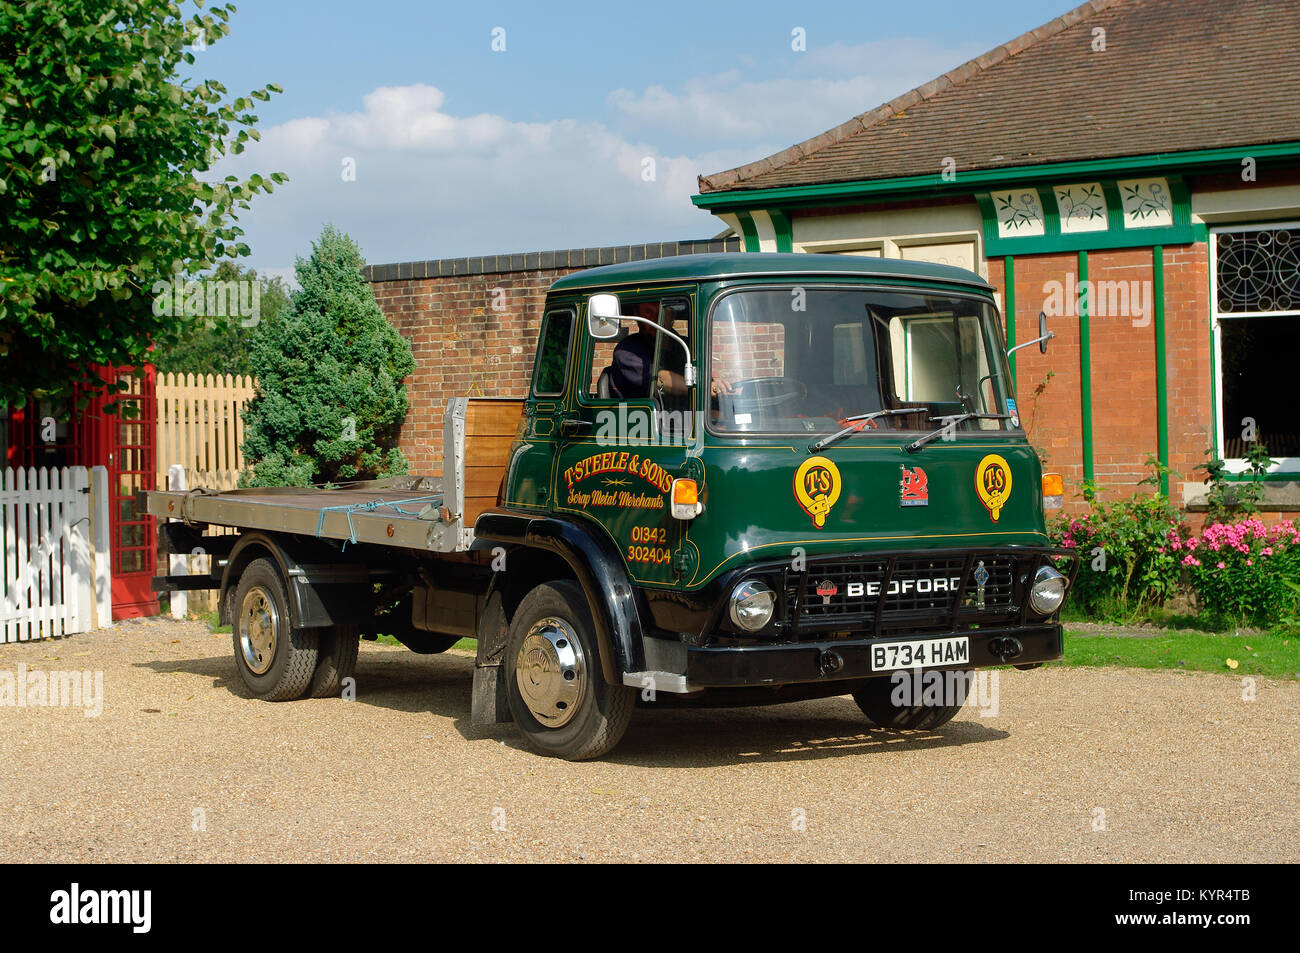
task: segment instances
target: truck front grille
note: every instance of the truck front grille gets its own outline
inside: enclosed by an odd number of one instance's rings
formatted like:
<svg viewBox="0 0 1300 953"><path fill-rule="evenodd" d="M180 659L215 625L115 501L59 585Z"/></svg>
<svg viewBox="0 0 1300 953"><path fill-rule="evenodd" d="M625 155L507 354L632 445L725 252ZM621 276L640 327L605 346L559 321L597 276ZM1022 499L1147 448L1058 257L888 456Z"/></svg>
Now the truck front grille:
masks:
<svg viewBox="0 0 1300 953"><path fill-rule="evenodd" d="M1025 581L1034 557L992 553L856 558L810 563L805 571L788 575L785 597L786 618L798 632L831 629L868 629L951 630L960 621L976 624L984 620L994 621L1018 614L1023 597Z"/></svg>

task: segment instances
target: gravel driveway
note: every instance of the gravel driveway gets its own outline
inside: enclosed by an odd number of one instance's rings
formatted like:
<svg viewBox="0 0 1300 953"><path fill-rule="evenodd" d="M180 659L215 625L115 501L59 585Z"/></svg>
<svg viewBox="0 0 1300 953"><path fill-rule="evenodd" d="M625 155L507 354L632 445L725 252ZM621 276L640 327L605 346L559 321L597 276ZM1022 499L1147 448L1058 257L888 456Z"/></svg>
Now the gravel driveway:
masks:
<svg viewBox="0 0 1300 953"><path fill-rule="evenodd" d="M88 718L78 709L0 707L0 861L826 861L1300 861L1300 750L1296 729L1300 683L1257 679L1255 701L1245 701L1240 677L1106 668L1000 673L997 716L970 709L937 732L902 735L869 728L848 697L754 709L639 711L622 745L603 761L574 764L537 757L524 749L511 726L469 726L470 655L417 656L403 649L363 643L357 674L358 700L324 699L275 704L247 699L235 673L229 635L210 633L204 624L148 619L61 641L0 646L0 671L102 670L103 714Z"/></svg>

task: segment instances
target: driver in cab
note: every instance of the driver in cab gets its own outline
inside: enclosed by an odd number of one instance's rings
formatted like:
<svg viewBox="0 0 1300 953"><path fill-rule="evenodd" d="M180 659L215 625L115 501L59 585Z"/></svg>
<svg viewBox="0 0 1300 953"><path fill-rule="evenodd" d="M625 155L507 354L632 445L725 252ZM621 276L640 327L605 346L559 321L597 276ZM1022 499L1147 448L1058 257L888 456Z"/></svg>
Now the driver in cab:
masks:
<svg viewBox="0 0 1300 953"><path fill-rule="evenodd" d="M650 324L638 322L636 332L629 335L616 345L611 357L610 382L614 395L622 399L647 398L653 396L655 383L668 395L683 396L689 391L684 378L685 352L675 341L666 341L660 353L661 367L653 382L651 378L659 329L671 320L671 313L660 309L659 303L651 301L635 304L635 315L654 323ZM730 385L716 378L710 387L713 396L731 391Z"/></svg>
<svg viewBox="0 0 1300 953"><path fill-rule="evenodd" d="M666 341L660 355L663 366L658 372L656 380L652 382L651 377L660 325L669 319L668 311L661 314L658 302L641 302L635 306L635 315L653 322L653 325L638 322L636 332L629 335L615 346L611 362L611 387L615 395L624 399L652 397L653 384L657 383L668 395L683 395L687 393L684 375L685 353L675 342Z"/></svg>

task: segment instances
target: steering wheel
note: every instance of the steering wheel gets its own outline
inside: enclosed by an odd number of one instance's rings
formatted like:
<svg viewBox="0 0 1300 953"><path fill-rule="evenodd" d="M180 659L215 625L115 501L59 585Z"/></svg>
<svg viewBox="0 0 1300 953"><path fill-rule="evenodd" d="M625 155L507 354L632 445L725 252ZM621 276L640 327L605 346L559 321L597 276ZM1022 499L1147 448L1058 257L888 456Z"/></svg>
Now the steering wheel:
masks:
<svg viewBox="0 0 1300 953"><path fill-rule="evenodd" d="M791 408L806 398L807 390L803 382L791 377L778 376L743 379L732 383L730 393L720 393L719 398L720 408L733 420L736 412L761 411L780 416L782 411Z"/></svg>

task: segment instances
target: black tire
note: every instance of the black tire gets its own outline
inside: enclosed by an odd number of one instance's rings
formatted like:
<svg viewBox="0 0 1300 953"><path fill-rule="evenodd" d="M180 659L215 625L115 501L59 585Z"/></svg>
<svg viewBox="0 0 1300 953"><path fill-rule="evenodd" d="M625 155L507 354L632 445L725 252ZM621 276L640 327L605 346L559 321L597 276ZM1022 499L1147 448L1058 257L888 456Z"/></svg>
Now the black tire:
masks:
<svg viewBox="0 0 1300 953"><path fill-rule="evenodd" d="M460 641L461 637L422 631L411 631L394 636L406 647L417 654L437 654L447 651Z"/></svg>
<svg viewBox="0 0 1300 953"><path fill-rule="evenodd" d="M509 705L515 722L530 748L540 754L573 761L597 758L615 748L629 725L637 694L633 687L608 684L603 677L600 653L588 605L579 586L566 580L537 586L522 600L510 623L503 663ZM530 635L542 640L540 623L549 618L562 622L561 639L571 632L580 661L572 670L577 672L578 695L571 708L565 702L548 709L544 692L534 693L531 701L523 697L519 677L521 652ZM524 678L531 686L549 674L552 680L544 684L560 685L559 670L548 671L536 664L525 669ZM544 707L562 724L544 724L538 717ZM530 657L540 658L535 650Z"/></svg>
<svg viewBox="0 0 1300 953"><path fill-rule="evenodd" d="M264 558L251 562L241 574L232 603L232 638L236 665L243 683L255 697L269 701L281 701L299 698L309 689L317 665L318 645L315 630L292 627L285 585L276 564L270 559ZM264 636L270 632L269 642Z"/></svg>
<svg viewBox="0 0 1300 953"><path fill-rule="evenodd" d="M329 628L317 629L318 655L315 671L308 692L308 697L316 698L337 697L341 695L343 679L354 676L360 640L359 625L339 625Z"/></svg>
<svg viewBox="0 0 1300 953"><path fill-rule="evenodd" d="M894 703L895 683L892 677L876 677L866 681L851 695L869 720L879 727L896 730L932 730L945 724L958 714L964 706L966 695L963 689L960 697L960 704L947 705L923 704L899 705ZM969 686L972 672L952 673L963 676L964 685ZM940 673L946 676L951 673Z"/></svg>

